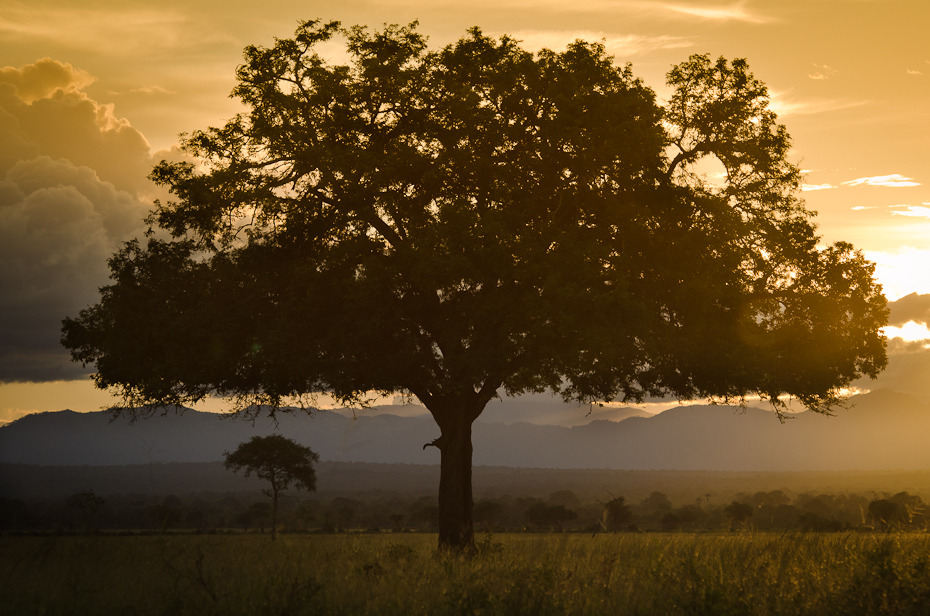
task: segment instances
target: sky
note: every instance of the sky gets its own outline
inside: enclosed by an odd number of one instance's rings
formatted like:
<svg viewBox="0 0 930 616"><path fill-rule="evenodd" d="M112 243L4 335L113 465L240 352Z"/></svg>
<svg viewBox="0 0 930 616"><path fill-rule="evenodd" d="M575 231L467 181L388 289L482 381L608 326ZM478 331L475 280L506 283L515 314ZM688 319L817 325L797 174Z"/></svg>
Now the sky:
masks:
<svg viewBox="0 0 930 616"><path fill-rule="evenodd" d="M163 0L157 4L122 0L7 0L0 5L0 425L29 412L64 409L97 410L115 401L92 388L85 369L73 363L58 342L61 319L95 302L107 278L106 258L123 242L144 232L142 220L158 193L145 177L156 161L177 158L179 134L221 124L240 109L229 95L245 45L267 45L292 35L300 19L338 19L346 26L418 22L434 48L454 42L474 25L493 36L508 34L529 49L562 48L577 39L603 42L619 64L632 63L633 71L662 99L670 94L663 77L670 67L695 53L747 59L752 72L768 85L773 107L793 138L792 160L805 170L803 198L815 212L823 242L850 241L877 265L876 274L892 304L888 371L876 382L859 385L918 392L930 370L930 159L930 44L925 33L930 22L930 4L924 0L505 0L340 0L225 2ZM332 44L325 52L338 60L339 48ZM200 408L220 409L218 402Z"/></svg>

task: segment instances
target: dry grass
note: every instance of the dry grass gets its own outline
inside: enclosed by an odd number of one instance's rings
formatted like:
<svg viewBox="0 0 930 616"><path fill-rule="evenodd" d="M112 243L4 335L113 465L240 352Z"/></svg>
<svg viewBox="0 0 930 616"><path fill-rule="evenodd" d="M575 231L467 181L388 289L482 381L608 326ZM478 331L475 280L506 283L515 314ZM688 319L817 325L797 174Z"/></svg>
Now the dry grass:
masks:
<svg viewBox="0 0 930 616"><path fill-rule="evenodd" d="M913 534L854 534L733 534L503 535L483 540L481 555L470 560L437 556L434 535L284 535L273 543L263 535L34 537L0 537L0 577L5 588L0 599L0 614L349 614L354 615L533 614L930 614L930 536Z"/></svg>

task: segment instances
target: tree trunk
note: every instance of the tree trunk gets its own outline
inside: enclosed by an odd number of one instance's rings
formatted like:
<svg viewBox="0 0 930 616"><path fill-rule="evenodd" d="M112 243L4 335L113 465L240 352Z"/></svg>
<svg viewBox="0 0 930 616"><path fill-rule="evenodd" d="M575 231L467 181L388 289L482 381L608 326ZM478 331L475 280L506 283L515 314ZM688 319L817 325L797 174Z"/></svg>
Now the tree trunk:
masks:
<svg viewBox="0 0 930 616"><path fill-rule="evenodd" d="M472 516L473 512L471 420L459 414L442 429L441 460L441 470L439 492L439 548L443 551L462 553L471 552L475 547Z"/></svg>
<svg viewBox="0 0 930 616"><path fill-rule="evenodd" d="M278 493L279 491L276 484L273 483L272 508L271 535L272 541L276 540L277 514L278 504Z"/></svg>
<svg viewBox="0 0 930 616"><path fill-rule="evenodd" d="M463 399L438 401L433 399L429 408L441 431L441 436L428 445L436 446L441 451L441 468L439 492L439 551L455 553L470 553L475 551L473 523L472 462L472 423L484 407L473 397Z"/></svg>

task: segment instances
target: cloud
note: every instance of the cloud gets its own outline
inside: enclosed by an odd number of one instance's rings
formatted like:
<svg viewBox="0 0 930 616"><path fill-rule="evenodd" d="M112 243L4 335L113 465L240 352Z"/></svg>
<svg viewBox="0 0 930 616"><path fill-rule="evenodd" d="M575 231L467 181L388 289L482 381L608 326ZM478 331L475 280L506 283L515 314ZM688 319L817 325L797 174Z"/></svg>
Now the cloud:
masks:
<svg viewBox="0 0 930 616"><path fill-rule="evenodd" d="M17 160L40 155L66 159L77 165L91 167L105 181L111 182L119 188L132 191L151 190L147 175L152 166L150 147L144 136L125 119L116 117L113 104L103 104L91 99L80 89L93 79L69 65L47 59L20 68L6 67L0 69L0 142L5 144L0 153L0 173L9 169Z"/></svg>
<svg viewBox="0 0 930 616"><path fill-rule="evenodd" d="M919 76L924 74L922 71L914 69L906 69L906 73L909 75Z"/></svg>
<svg viewBox="0 0 930 616"><path fill-rule="evenodd" d="M856 382L859 386L874 388L881 387L920 396L925 395L927 375L930 374L930 336L930 293L912 293L890 303L889 326L884 329L888 339L887 349L889 361L887 369L880 374L876 382L864 378Z"/></svg>
<svg viewBox="0 0 930 616"><path fill-rule="evenodd" d="M871 186L894 187L894 188L919 186L922 184L900 174L891 174L889 175L875 176L858 178L853 180L842 182L843 185L850 186L855 186L866 185Z"/></svg>
<svg viewBox="0 0 930 616"><path fill-rule="evenodd" d="M859 387L872 389L885 388L919 397L925 397L927 376L930 372L930 351L927 347L926 341L907 341L900 338L890 338L888 342L887 350L889 362L887 368L879 376L877 380L873 381L865 377L853 383Z"/></svg>
<svg viewBox="0 0 930 616"><path fill-rule="evenodd" d="M801 184L801 191L808 192L833 189L837 187L828 183L822 184L814 184L816 185L808 184Z"/></svg>
<svg viewBox="0 0 930 616"><path fill-rule="evenodd" d="M146 177L153 164L147 141L127 120L117 117L113 106L93 101L83 90L94 78L67 64L45 58L29 66L0 68L0 203L0 327L0 382L49 380L78 377L85 371L72 363L59 342L61 320L97 300L97 289L107 281L107 259L123 241L140 234L154 188Z"/></svg>
<svg viewBox="0 0 930 616"><path fill-rule="evenodd" d="M71 316L96 299L97 288L107 281L106 260L120 242L142 231L141 220L147 210L145 204L129 193L101 180L91 168L77 166L66 160L41 156L16 163L0 181L0 288L11 290L0 297L0 340L4 343L0 359L0 380L44 380L82 374L78 366L70 366L58 341L61 318Z"/></svg>
<svg viewBox="0 0 930 616"><path fill-rule="evenodd" d="M887 367L874 382L866 377L857 380L854 385L867 389L885 388L904 393L923 399L926 397L926 388L927 374L930 374L930 350L923 341L909 342L896 338L888 340L888 354L889 362Z"/></svg>
<svg viewBox="0 0 930 616"><path fill-rule="evenodd" d="M892 302L889 303L890 312L889 321L889 325L897 327L901 327L910 322L925 325L930 325L930 294L924 294L912 293Z"/></svg>
<svg viewBox="0 0 930 616"><path fill-rule="evenodd" d="M732 22L757 25L781 21L777 18L747 9L745 1L714 4L695 3L688 0L681 0L677 2L661 2L657 0L586 0L572 3L561 0L473 0L467 4L473 10L483 9L532 11L536 16L544 13L555 14L590 14L608 16L611 21L618 19L656 19L665 21L671 19L688 22L698 21L723 23ZM419 10L424 6L423 0L383 0L380 4ZM431 8L444 7L460 8L463 4L458 0L433 0L428 3Z"/></svg>
<svg viewBox="0 0 930 616"><path fill-rule="evenodd" d="M124 92L112 91L108 93L112 95L131 94L139 94L147 96L162 95L170 95L176 93L161 86L155 85L150 85L148 86L142 86L131 89Z"/></svg>
<svg viewBox="0 0 930 616"><path fill-rule="evenodd" d="M6 84L13 87L17 97L25 103L30 103L40 99L49 97L58 90L69 92L79 91L95 81L89 73L76 69L70 64L55 61L50 58L42 58L34 63L18 68L8 66L0 68L0 84Z"/></svg>
<svg viewBox="0 0 930 616"><path fill-rule="evenodd" d="M891 211L892 215L898 215L911 217L930 218L930 207L927 207L930 203L925 203L921 206L895 206L898 207L905 207L906 209L902 211Z"/></svg>
<svg viewBox="0 0 930 616"><path fill-rule="evenodd" d="M827 80L835 76L838 72L837 70L827 65L814 64L815 70L813 73L809 73L808 77L813 80Z"/></svg>
<svg viewBox="0 0 930 616"><path fill-rule="evenodd" d="M877 206L854 206L850 208L850 209L854 211L860 211L867 210L878 209Z"/></svg>
<svg viewBox="0 0 930 616"><path fill-rule="evenodd" d="M761 24L779 21L775 18L747 10L745 1L731 2L727 4L688 4L684 2L659 2L655 0L587 0L583 2L567 3L563 0L473 0L468 5L473 8L518 9L531 10L535 12L577 13L599 13L608 14L614 17L639 17L646 16L664 19L671 17L687 20L697 19L707 21ZM420 9L423 5L422 0L383 0L382 4ZM460 0L434 0L428 4L434 8L438 6L461 6Z"/></svg>
<svg viewBox="0 0 930 616"><path fill-rule="evenodd" d="M666 4L660 5L666 10L685 15L713 21L733 21L757 24L769 23L776 19L763 15L751 13L745 9L743 2L720 6L702 6L675 4Z"/></svg>
<svg viewBox="0 0 930 616"><path fill-rule="evenodd" d="M692 46L692 42L681 37L664 35L658 36L649 36L632 34L616 35L603 32L575 30L527 30L509 33L510 37L520 41L523 48L534 51L546 48L558 51L564 49L570 44L578 40L603 43L608 53L622 58L657 50L686 48Z"/></svg>
<svg viewBox="0 0 930 616"><path fill-rule="evenodd" d="M25 3L8 3L0 12L0 36L13 42L24 41L58 43L64 42L75 48L111 54L115 52L152 53L159 50L174 50L196 48L219 42L229 42L227 38L220 36L217 29L207 28L193 16L164 7L150 8L140 5L113 3L105 7L82 6L76 3L72 6L63 3L53 7L32 6Z"/></svg>
<svg viewBox="0 0 930 616"><path fill-rule="evenodd" d="M871 104L868 100L815 99L805 100L792 100L787 92L770 91L770 107L779 117L813 115L855 108Z"/></svg>

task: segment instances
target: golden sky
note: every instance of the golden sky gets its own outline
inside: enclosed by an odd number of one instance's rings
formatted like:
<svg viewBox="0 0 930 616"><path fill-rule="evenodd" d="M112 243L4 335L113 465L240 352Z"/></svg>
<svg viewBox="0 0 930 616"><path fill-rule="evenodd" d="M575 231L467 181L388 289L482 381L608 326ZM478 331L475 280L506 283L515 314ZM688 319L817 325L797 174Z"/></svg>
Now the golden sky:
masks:
<svg viewBox="0 0 930 616"><path fill-rule="evenodd" d="M94 392L57 343L60 320L96 300L96 288L106 282L106 259L120 242L142 231L141 219L155 194L145 178L151 165L170 153L179 133L220 124L238 109L228 95L243 46L291 36L298 20L317 17L373 26L417 20L434 47L450 43L475 24L491 35L507 34L523 41L526 48L561 48L578 38L603 41L619 63L625 63L663 98L665 71L695 53L747 58L754 74L768 84L774 107L794 139L793 159L806 171L804 198L816 212L824 241L849 240L878 264L877 274L891 301L913 293L930 294L930 44L930 3L925 0L469 0L380 0L221 2L163 0L157 4L119 0L7 0L0 5L0 384L0 423L30 410L93 410L109 402ZM911 340L926 337L923 317L915 317L903 334Z"/></svg>

